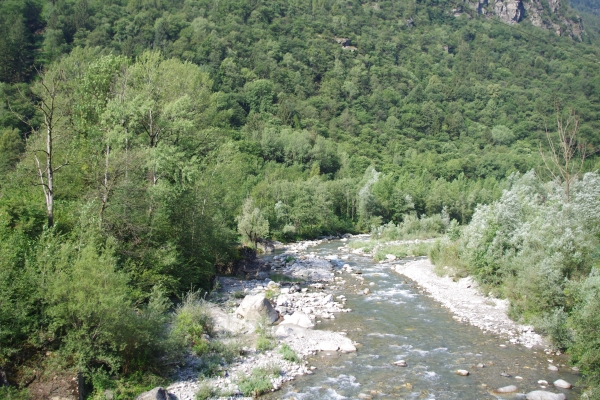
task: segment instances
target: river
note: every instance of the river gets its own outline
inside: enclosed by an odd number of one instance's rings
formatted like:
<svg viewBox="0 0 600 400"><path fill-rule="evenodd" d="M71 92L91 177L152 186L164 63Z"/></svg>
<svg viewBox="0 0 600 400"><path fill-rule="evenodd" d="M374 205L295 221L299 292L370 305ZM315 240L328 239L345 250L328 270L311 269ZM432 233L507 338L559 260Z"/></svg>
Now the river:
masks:
<svg viewBox="0 0 600 400"><path fill-rule="evenodd" d="M579 397L580 389L563 390L552 387L551 382L561 378L576 385L580 376L572 373L564 356L546 355L543 348L529 349L519 345L512 345L506 339L455 320L451 313L421 291L413 282L391 270L390 266L375 263L371 258L352 254L344 262L361 271L366 282L373 283L370 287L372 293L368 295L358 294L352 279L348 279L345 288L334 295L344 294L348 300L346 305L352 312L338 314L334 320L324 320L314 328L347 332L348 337L360 344L356 353L345 354L321 352L307 361L317 368L314 374L297 377L295 381L287 384L279 391L265 397L271 399L342 399L347 398L456 399L472 399L517 398L517 396L494 397L490 393L491 389L512 385L518 386L520 394L542 389L537 380L550 381L550 387L544 390L563 393L571 400ZM339 254L340 241L330 241L305 250L320 256ZM455 372L458 368L470 371L469 376L459 376ZM551 363L560 366L558 372L549 371L547 367ZM406 360L407 367L394 366L393 361Z"/></svg>

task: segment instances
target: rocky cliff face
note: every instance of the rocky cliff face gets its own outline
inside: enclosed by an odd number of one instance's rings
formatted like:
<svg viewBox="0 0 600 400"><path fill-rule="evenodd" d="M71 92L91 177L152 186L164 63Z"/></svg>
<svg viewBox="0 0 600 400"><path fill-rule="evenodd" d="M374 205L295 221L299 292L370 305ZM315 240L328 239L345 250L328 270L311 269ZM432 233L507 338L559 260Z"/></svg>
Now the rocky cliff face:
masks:
<svg viewBox="0 0 600 400"><path fill-rule="evenodd" d="M562 4L560 0L464 0L465 6L475 11L480 14L500 17L503 22L510 24L515 24L528 19L535 26L553 31L558 35L565 35L576 38L581 38L582 28L581 20L578 16L576 21L569 19L564 16L564 12L567 6ZM453 10L456 16L460 15L460 13Z"/></svg>

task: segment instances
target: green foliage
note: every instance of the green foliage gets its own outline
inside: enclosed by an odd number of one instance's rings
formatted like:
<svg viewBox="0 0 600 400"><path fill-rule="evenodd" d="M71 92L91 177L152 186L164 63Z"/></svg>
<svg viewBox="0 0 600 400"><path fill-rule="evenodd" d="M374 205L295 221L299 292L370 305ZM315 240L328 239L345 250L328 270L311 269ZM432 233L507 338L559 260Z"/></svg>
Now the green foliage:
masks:
<svg viewBox="0 0 600 400"><path fill-rule="evenodd" d="M15 388L7 386L2 386L4 387L0 387L0 398L7 400L26 400L30 399L29 391L25 390L18 390Z"/></svg>
<svg viewBox="0 0 600 400"><path fill-rule="evenodd" d="M389 241L394 240L424 239L436 237L444 233L450 226L448 215L444 210L444 214L435 214L429 217L425 216L419 218L414 215L405 215L402 222L396 225L392 222L378 227L371 231L372 238L378 240L385 240Z"/></svg>
<svg viewBox="0 0 600 400"><path fill-rule="evenodd" d="M284 343L279 350L280 354L282 354L283 359L291 362L298 363L300 362L300 359L296 353L292 350L288 344Z"/></svg>
<svg viewBox="0 0 600 400"><path fill-rule="evenodd" d="M274 339L263 335L259 335L256 342L256 347L258 351L265 351L273 349L275 345Z"/></svg>
<svg viewBox="0 0 600 400"><path fill-rule="evenodd" d="M248 198L244 203L242 213L238 218L238 231L243 238L243 240L253 243L256 247L258 240L267 236L269 232L269 225L268 220L263 217L259 208L255 207L252 199Z"/></svg>
<svg viewBox="0 0 600 400"><path fill-rule="evenodd" d="M173 334L183 339L188 345L196 347L202 353L209 348L207 343L203 338L203 334L212 335L214 323L207 307L209 307L202 298L200 292L188 292L183 299L182 303L178 305L175 311L173 326Z"/></svg>
<svg viewBox="0 0 600 400"><path fill-rule="evenodd" d="M275 282L301 282L304 280L301 278L297 278L291 277L287 275L279 273L273 273L269 275L270 279Z"/></svg>
<svg viewBox="0 0 600 400"><path fill-rule="evenodd" d="M575 334L574 344L569 351L572 357L572 361L578 365L587 378L588 382L597 387L600 386L600 338L598 333L600 326L600 276L596 267L585 280L580 285L575 295L577 301L572 314L572 324Z"/></svg>
<svg viewBox="0 0 600 400"><path fill-rule="evenodd" d="M280 372L279 368L275 366L267 366L269 367L254 368L249 376L241 376L238 380L238 385L241 392L246 396L257 397L265 393L270 392L273 387L271 379L279 376Z"/></svg>
<svg viewBox="0 0 600 400"><path fill-rule="evenodd" d="M450 264L456 274L467 271L489 290L510 299L510 317L531 322L542 332L548 335L556 348L567 349L592 385L600 385L599 340L598 329L599 301L597 263L600 233L600 177L597 172L585 174L571 185L569 198L558 181L543 183L532 170L525 175L513 174L508 181L508 188L499 199L491 204L478 207L469 225L464 228L456 241L437 242L430 252L431 259L439 267Z"/></svg>
<svg viewBox="0 0 600 400"><path fill-rule="evenodd" d="M206 382L201 382L196 393L196 400L205 400L209 399L213 397L217 394L216 390L209 384Z"/></svg>
<svg viewBox="0 0 600 400"><path fill-rule="evenodd" d="M595 221L586 225L572 215L595 215L594 196L582 190L582 198L563 208L554 189L536 189L530 194L515 194L515 171L522 173L540 165L539 145L557 105L573 107L580 116L580 133L591 148L599 145L600 84L593 33L578 41L526 25L510 26L465 10L473 18L455 18L444 12L461 4L378 2L378 9L357 3L348 8L333 1L315 2L165 1L74 1L8 0L0 2L0 333L0 368L20 362L27 355L58 350L67 365L110 372L111 378L128 380L137 370L146 377L152 361L179 340L207 354L207 374L218 372L220 357L201 335L210 333L210 323L191 304L175 312L174 335L165 339L167 298L202 289L209 290L214 273L232 271L240 238L255 245L260 238L287 240L346 232L372 231L386 239L448 234L453 242L430 249L432 257L472 273L494 290L511 295L514 315L535 316L562 308L571 316L570 288L562 281L583 279L590 270L594 252ZM44 117L35 104L48 98L35 71L43 71L56 84L53 155L57 169L55 176L55 228L45 231L45 197L35 167L35 155L44 160ZM344 48L333 38L349 36L355 51ZM591 171L599 164L593 155L583 168ZM560 16L575 18L573 11L561 5ZM541 220L568 222L546 227ZM511 201L502 190L527 201ZM532 284L537 273L543 276L538 287ZM458 229L473 219L472 228Z"/></svg>
<svg viewBox="0 0 600 400"><path fill-rule="evenodd" d="M413 257L423 256L428 255L430 247L432 246L432 243L427 243L420 242L420 243L379 245L375 248L373 256L375 261L380 261L385 259L386 255L390 254L394 255L398 258Z"/></svg>

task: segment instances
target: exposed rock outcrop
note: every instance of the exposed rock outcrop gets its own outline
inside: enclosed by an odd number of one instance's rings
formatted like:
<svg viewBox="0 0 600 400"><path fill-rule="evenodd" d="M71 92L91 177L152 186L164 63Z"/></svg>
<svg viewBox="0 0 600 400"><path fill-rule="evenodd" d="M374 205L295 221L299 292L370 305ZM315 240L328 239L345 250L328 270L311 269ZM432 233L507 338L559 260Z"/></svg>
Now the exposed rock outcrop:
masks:
<svg viewBox="0 0 600 400"><path fill-rule="evenodd" d="M581 39L581 35L583 31L581 20L579 17L574 21L565 17L564 12L567 6L562 4L560 0L548 0L548 6L546 9L540 0L464 0L466 7L477 12L479 14L498 17L501 21L512 25L527 20L533 25L537 27L554 31L558 35L566 35L571 37ZM462 15L462 10L453 8L452 12L457 17Z"/></svg>

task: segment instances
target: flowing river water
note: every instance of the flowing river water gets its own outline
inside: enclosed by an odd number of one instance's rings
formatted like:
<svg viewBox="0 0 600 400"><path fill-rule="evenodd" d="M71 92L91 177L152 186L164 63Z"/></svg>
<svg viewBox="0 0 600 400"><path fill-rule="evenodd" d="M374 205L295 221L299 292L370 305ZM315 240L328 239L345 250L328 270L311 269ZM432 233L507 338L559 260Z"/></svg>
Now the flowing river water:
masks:
<svg viewBox="0 0 600 400"><path fill-rule="evenodd" d="M580 389L563 390L550 386L558 378L576 384L580 376L571 372L565 356L546 355L543 348L529 349L519 345L513 345L497 335L483 333L480 329L454 320L451 313L418 289L414 283L392 270L389 265L377 264L370 258L352 254L344 262L360 270L372 293L368 295L358 294L352 278L347 278L345 287L334 295L344 294L347 298L346 308L351 308L353 312L337 314L335 320L324 320L314 328L347 332L348 337L360 344L356 353L345 354L320 352L307 361L317 368L314 375L299 376L280 390L265 397L271 399L351 399L355 398L444 399L470 399L519 398L515 396L494 397L490 393L491 389L512 385L518 386L520 394L541 389L538 380L547 380L550 384L548 391L564 393L568 399L579 398ZM306 250L320 256L339 254L340 241L331 241ZM560 366L558 372L548 371L549 360ZM470 371L469 376L459 376L454 373L458 368ZM406 360L407 367L394 366L393 361Z"/></svg>

